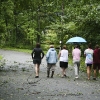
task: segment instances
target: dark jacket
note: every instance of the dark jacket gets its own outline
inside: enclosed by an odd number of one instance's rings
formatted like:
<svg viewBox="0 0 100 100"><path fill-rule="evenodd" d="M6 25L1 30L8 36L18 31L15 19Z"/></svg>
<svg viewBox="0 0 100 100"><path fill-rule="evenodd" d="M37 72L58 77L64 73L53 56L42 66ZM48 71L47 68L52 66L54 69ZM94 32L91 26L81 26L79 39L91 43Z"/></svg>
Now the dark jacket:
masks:
<svg viewBox="0 0 100 100"><path fill-rule="evenodd" d="M43 59L44 55L44 53L41 48L34 48L31 54L33 60L34 59Z"/></svg>

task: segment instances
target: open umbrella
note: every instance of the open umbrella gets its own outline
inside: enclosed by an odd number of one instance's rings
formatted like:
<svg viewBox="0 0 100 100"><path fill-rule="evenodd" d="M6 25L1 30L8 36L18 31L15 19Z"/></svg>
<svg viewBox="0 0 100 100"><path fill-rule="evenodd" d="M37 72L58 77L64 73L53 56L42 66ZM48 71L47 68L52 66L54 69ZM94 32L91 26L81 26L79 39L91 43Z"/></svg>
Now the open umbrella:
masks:
<svg viewBox="0 0 100 100"><path fill-rule="evenodd" d="M69 39L66 43L83 43L87 41L84 39L85 38L80 37L73 37Z"/></svg>

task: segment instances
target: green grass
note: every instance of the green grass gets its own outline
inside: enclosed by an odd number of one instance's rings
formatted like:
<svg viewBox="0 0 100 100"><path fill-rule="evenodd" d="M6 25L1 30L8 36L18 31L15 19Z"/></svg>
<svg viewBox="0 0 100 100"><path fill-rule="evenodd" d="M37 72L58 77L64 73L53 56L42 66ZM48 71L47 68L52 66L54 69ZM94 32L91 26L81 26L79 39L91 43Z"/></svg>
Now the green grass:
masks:
<svg viewBox="0 0 100 100"><path fill-rule="evenodd" d="M29 49L25 49L13 48L3 48L1 49L8 50L17 51L21 52L30 53L33 51ZM48 52L43 50L44 51L44 55L45 54Z"/></svg>
<svg viewBox="0 0 100 100"><path fill-rule="evenodd" d="M20 52L31 53L33 51L28 49L24 49L12 48L3 48L1 49L8 50L19 51Z"/></svg>
<svg viewBox="0 0 100 100"><path fill-rule="evenodd" d="M2 57L0 54L0 59L1 61Z"/></svg>

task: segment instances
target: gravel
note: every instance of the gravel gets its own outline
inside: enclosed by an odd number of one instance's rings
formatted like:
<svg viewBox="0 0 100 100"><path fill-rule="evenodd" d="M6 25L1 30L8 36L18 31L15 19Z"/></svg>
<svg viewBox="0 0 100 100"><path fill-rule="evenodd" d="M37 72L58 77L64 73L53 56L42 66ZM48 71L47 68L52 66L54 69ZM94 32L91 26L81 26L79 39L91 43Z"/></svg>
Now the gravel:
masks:
<svg viewBox="0 0 100 100"><path fill-rule="evenodd" d="M80 75L79 79L75 80L74 77L74 72L72 64L71 66L70 64L68 68L66 74L69 77L63 78L61 78L61 70L59 66L59 61L57 64L55 72L54 78L47 78L46 75L46 63L45 56L40 67L40 77L38 78L33 78L35 77L34 66L31 58L31 54L14 51L6 50L0 50L0 55L4 56L2 61L0 61L0 100L100 100L100 79L99 77L96 81L92 80L92 75L91 77L91 81L87 80L86 73L80 72Z"/></svg>

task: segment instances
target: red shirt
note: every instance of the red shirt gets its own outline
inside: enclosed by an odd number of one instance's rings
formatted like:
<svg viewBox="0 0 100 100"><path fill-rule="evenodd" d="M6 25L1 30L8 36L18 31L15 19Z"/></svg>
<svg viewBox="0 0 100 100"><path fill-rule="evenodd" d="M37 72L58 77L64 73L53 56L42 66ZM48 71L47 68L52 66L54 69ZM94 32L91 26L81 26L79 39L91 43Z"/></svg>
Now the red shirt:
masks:
<svg viewBox="0 0 100 100"><path fill-rule="evenodd" d="M93 63L100 63L100 49L95 49L93 55Z"/></svg>

